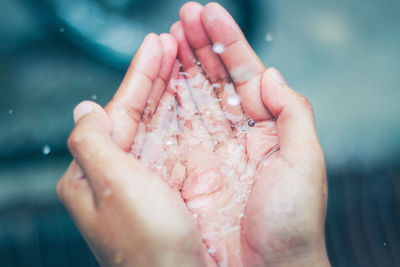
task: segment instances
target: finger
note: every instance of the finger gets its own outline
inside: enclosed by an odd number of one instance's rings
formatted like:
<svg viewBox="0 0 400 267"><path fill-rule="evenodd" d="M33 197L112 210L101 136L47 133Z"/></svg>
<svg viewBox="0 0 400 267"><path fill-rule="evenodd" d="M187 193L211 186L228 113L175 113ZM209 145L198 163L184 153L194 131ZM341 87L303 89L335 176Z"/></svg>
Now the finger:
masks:
<svg viewBox="0 0 400 267"><path fill-rule="evenodd" d="M243 121L240 99L237 95L233 87L230 83L230 78L219 56L213 51L213 47L202 24L201 18L201 14L203 7L200 3L190 2L182 6L180 12L180 16L186 37L197 58L200 62L202 67L206 73L209 80L214 86L215 91L218 97L221 101L221 107L227 113L227 116L233 124L237 124Z"/></svg>
<svg viewBox="0 0 400 267"><path fill-rule="evenodd" d="M67 209L72 217L77 224L81 225L85 225L90 222L93 218L93 213L96 208L93 192L88 180L75 160L73 160L66 172L60 180L57 185L57 193L61 201Z"/></svg>
<svg viewBox="0 0 400 267"><path fill-rule="evenodd" d="M242 106L247 115L254 120L263 120L272 118L270 114L263 104L261 98L259 89L261 84L261 78L265 68L263 64L247 42L245 37L239 27L229 13L220 5L216 3L210 3L205 6L201 14L202 23L207 34L213 44L219 44L223 47L223 51L219 55L228 71L235 84L236 89L242 100Z"/></svg>
<svg viewBox="0 0 400 267"><path fill-rule="evenodd" d="M307 151L317 151L322 153L319 143L316 131L312 107L309 101L303 96L292 90L286 83L279 71L273 68L269 68L264 72L262 83L262 98L264 103L268 109L277 120L277 130L280 153L291 157L302 158Z"/></svg>
<svg viewBox="0 0 400 267"><path fill-rule="evenodd" d="M180 17L185 33L190 45L194 52L196 57L198 58L209 79L213 83L220 83L229 82L230 78L223 64L218 55L213 52L212 45L202 25L200 14L204 7L200 4L195 2L189 2L182 6L180 10Z"/></svg>
<svg viewBox="0 0 400 267"><path fill-rule="evenodd" d="M224 138L230 133L230 126L222 111L218 100L215 94L214 89L206 77L202 73L202 69L198 66L195 61L190 62L191 59L195 58L192 50L186 38L183 27L181 22L177 22L171 28L171 34L174 36L178 43L178 57L182 63L182 70L184 71L185 79L188 85L188 91L192 97L194 102L209 133L219 139ZM182 105L186 105L184 101Z"/></svg>
<svg viewBox="0 0 400 267"><path fill-rule="evenodd" d="M120 147L126 151L130 149L140 120L155 80L159 72L163 52L160 38L154 34L147 35L132 61L130 66L118 90L110 103L105 107L113 122L113 139Z"/></svg>
<svg viewBox="0 0 400 267"><path fill-rule="evenodd" d="M129 157L125 152L118 147L111 137L112 126L110 118L107 114L100 106L93 102L85 101L78 105L74 111L74 116L77 120L75 127L68 140L68 146L72 154L84 173L93 189L95 196L97 200L108 196L114 187L123 187L124 181L124 177L128 177L129 173L122 173L127 170L126 166L126 162ZM132 165L136 162L132 159Z"/></svg>
<svg viewBox="0 0 400 267"><path fill-rule="evenodd" d="M160 70L158 76L155 81L148 100L143 116L143 121L146 123L150 121L152 116L156 110L160 100L164 92L167 83L170 77L171 71L176 59L177 53L177 44L175 40L172 35L168 34L161 34L160 37L163 49L163 55Z"/></svg>

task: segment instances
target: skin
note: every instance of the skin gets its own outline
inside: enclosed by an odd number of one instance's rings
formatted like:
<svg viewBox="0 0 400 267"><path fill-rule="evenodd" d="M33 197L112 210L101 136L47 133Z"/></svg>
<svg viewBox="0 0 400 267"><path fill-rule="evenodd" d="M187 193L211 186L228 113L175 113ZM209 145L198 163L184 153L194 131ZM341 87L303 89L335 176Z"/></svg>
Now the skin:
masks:
<svg viewBox="0 0 400 267"><path fill-rule="evenodd" d="M73 112L76 123L67 143L75 159L57 185L58 194L102 266L330 266L325 250L324 229L327 195L325 161L316 133L312 108L307 99L291 89L277 70L265 67L249 45L233 18L219 4L213 3L204 6L190 1L181 8L179 21L172 26L169 34L147 36L136 54L120 87L114 97L104 109L92 102L86 101L78 105ZM222 44L226 50L216 55L211 46L216 43ZM231 102L238 96L241 100L240 104Z"/></svg>

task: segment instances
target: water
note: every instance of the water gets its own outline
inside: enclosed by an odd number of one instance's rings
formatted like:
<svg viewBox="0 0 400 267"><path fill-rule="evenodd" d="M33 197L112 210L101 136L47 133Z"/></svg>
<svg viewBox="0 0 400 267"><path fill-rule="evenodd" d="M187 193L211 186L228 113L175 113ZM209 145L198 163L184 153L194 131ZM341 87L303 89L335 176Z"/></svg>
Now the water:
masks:
<svg viewBox="0 0 400 267"><path fill-rule="evenodd" d="M106 188L104 192L104 196L108 197L109 196L112 194L112 189L110 188Z"/></svg>
<svg viewBox="0 0 400 267"><path fill-rule="evenodd" d="M274 39L273 35L271 33L267 32L265 36L265 40L268 42L272 42Z"/></svg>
<svg viewBox="0 0 400 267"><path fill-rule="evenodd" d="M42 148L42 154L44 155L48 155L51 151L51 149L49 145L44 145Z"/></svg>
<svg viewBox="0 0 400 267"><path fill-rule="evenodd" d="M239 96L237 95L229 97L227 101L229 105L234 106L236 106L240 104L241 100Z"/></svg>
<svg viewBox="0 0 400 267"><path fill-rule="evenodd" d="M215 43L213 46L213 51L218 54L221 54L225 52L225 46L223 44L219 43Z"/></svg>
<svg viewBox="0 0 400 267"><path fill-rule="evenodd" d="M9 109L8 112L9 115L12 115L14 111L12 110L14 109Z"/></svg>

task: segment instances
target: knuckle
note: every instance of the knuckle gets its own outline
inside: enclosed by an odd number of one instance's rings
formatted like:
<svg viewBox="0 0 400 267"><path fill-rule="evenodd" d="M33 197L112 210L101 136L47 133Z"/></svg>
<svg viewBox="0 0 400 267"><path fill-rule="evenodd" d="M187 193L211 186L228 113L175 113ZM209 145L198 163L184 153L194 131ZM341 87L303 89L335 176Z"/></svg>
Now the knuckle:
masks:
<svg viewBox="0 0 400 267"><path fill-rule="evenodd" d="M67 143L70 150L74 149L79 146L79 144L81 140L81 135L82 135L79 129L74 129L68 138Z"/></svg>
<svg viewBox="0 0 400 267"><path fill-rule="evenodd" d="M60 200L62 201L64 198L64 193L63 178L61 178L58 182L56 188L57 195Z"/></svg>
<svg viewBox="0 0 400 267"><path fill-rule="evenodd" d="M90 130L84 130L77 128L73 130L73 131L70 135L67 142L68 146L70 150L78 150L81 146L81 144L83 144L87 143L95 138L96 133L94 131Z"/></svg>
<svg viewBox="0 0 400 267"><path fill-rule="evenodd" d="M306 108L308 110L312 113L313 113L313 108L311 103L308 99L308 98L298 93L297 92L297 96L298 100L302 107Z"/></svg>

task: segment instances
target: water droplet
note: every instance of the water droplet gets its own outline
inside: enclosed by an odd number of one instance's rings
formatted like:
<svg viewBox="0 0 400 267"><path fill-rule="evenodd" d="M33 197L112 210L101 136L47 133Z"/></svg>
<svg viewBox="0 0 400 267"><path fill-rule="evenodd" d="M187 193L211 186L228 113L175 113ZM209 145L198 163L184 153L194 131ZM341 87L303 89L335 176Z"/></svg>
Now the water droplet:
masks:
<svg viewBox="0 0 400 267"><path fill-rule="evenodd" d="M386 246L387 246L386 242L384 242L383 245Z"/></svg>
<svg viewBox="0 0 400 267"><path fill-rule="evenodd" d="M239 96L236 95L234 96L229 97L227 101L229 105L234 106L236 106L240 104L241 100Z"/></svg>
<svg viewBox="0 0 400 267"><path fill-rule="evenodd" d="M213 46L213 51L218 54L221 54L225 52L225 46L223 44L219 43L215 43Z"/></svg>
<svg viewBox="0 0 400 267"><path fill-rule="evenodd" d="M201 66L201 62L199 61L197 61L196 64L197 66Z"/></svg>
<svg viewBox="0 0 400 267"><path fill-rule="evenodd" d="M184 75L182 76L190 77L190 74L189 74L185 72L179 72L179 75Z"/></svg>
<svg viewBox="0 0 400 267"><path fill-rule="evenodd" d="M194 213L193 216L195 218L199 217L198 216L198 214Z"/></svg>
<svg viewBox="0 0 400 267"><path fill-rule="evenodd" d="M172 145L173 142L172 139L168 139L165 143L167 145Z"/></svg>
<svg viewBox="0 0 400 267"><path fill-rule="evenodd" d="M255 124L254 120L250 119L249 121L248 119L248 126L250 127L254 127L255 125Z"/></svg>
<svg viewBox="0 0 400 267"><path fill-rule="evenodd" d="M97 95L95 94L94 93L91 97L92 100L96 100L97 99Z"/></svg>
<svg viewBox="0 0 400 267"><path fill-rule="evenodd" d="M268 32L267 31L265 38L266 41L268 42L272 42L274 38L272 34Z"/></svg>
<svg viewBox="0 0 400 267"><path fill-rule="evenodd" d="M167 109L169 112L173 112L174 110L174 106L173 105L169 105L167 108Z"/></svg>
<svg viewBox="0 0 400 267"><path fill-rule="evenodd" d="M62 26L59 30L60 32L64 32L65 30Z"/></svg>
<svg viewBox="0 0 400 267"><path fill-rule="evenodd" d="M12 115L13 113L13 109L9 109L8 112L9 115Z"/></svg>
<svg viewBox="0 0 400 267"><path fill-rule="evenodd" d="M147 100L147 104L151 104L151 100Z"/></svg>
<svg viewBox="0 0 400 267"><path fill-rule="evenodd" d="M242 213L240 213L238 217L240 219L244 217L244 214Z"/></svg>
<svg viewBox="0 0 400 267"><path fill-rule="evenodd" d="M49 145L44 145L42 148L42 154L44 155L48 155L51 151L51 149Z"/></svg>
<svg viewBox="0 0 400 267"><path fill-rule="evenodd" d="M109 196L112 194L112 189L110 188L106 188L104 192L104 196L108 197Z"/></svg>

